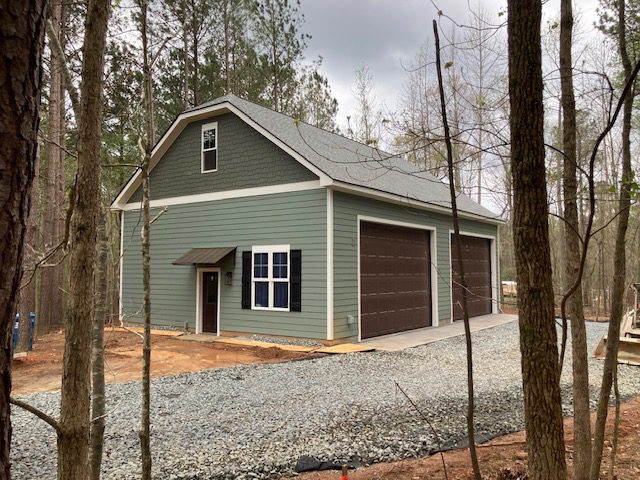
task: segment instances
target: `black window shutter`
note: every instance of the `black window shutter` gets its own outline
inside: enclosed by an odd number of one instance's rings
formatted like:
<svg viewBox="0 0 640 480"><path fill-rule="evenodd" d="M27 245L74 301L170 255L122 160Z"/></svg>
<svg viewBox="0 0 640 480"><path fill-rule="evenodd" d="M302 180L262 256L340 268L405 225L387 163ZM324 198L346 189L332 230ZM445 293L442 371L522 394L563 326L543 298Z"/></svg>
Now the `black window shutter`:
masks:
<svg viewBox="0 0 640 480"><path fill-rule="evenodd" d="M290 302L290 311L299 312L301 311L301 285L302 275L301 254L301 250L290 250L290 257L291 262L290 271L290 293L291 297Z"/></svg>
<svg viewBox="0 0 640 480"><path fill-rule="evenodd" d="M252 255L252 251L243 251L242 254L242 283L241 306L242 309L251 309L251 291Z"/></svg>

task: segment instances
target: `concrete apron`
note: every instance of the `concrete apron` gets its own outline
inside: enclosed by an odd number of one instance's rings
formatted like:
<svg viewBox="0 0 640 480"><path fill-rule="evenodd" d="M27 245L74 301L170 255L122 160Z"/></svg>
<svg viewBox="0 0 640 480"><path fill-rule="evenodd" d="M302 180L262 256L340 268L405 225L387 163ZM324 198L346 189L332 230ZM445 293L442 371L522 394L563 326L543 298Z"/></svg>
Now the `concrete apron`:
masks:
<svg viewBox="0 0 640 480"><path fill-rule="evenodd" d="M363 340L360 344L375 348L376 350L389 351L397 351L431 343L457 336L464 335L464 325L463 321L458 321L453 323L437 327L431 327L404 332ZM499 314L491 314L470 318L470 328L472 333L512 322L518 319L517 315Z"/></svg>

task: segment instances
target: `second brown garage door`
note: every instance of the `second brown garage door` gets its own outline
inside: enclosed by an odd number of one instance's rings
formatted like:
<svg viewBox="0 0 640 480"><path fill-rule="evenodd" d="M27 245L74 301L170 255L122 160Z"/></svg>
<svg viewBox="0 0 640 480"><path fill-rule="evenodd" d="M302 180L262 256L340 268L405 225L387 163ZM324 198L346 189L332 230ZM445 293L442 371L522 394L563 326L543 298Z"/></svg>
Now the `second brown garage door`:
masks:
<svg viewBox="0 0 640 480"><path fill-rule="evenodd" d="M360 232L361 329L361 338L369 338L424 327L431 326L431 307L430 248L428 231L367 222L362 222Z"/></svg>
<svg viewBox="0 0 640 480"><path fill-rule="evenodd" d="M467 300L469 316L473 317L492 313L491 262L491 239L461 235L462 258L464 263L465 275L465 280L468 289ZM463 319L462 303L462 289L460 285L457 250L454 236L452 233L451 238L452 293L454 321Z"/></svg>

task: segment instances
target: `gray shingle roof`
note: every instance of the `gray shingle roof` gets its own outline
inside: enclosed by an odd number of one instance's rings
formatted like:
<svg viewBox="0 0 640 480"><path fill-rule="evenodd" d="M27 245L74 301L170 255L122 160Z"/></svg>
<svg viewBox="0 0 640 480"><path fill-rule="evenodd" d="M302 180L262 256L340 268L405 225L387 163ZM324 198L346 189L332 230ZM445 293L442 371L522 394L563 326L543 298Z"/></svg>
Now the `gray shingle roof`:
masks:
<svg viewBox="0 0 640 480"><path fill-rule="evenodd" d="M392 155L334 133L297 121L291 117L232 95L227 95L190 109L192 111L228 102L234 106L333 180L397 195L430 204L438 207L451 208L449 187L429 173L401 157ZM499 220L499 216L475 202L464 194L458 194L457 205L460 211L494 220Z"/></svg>

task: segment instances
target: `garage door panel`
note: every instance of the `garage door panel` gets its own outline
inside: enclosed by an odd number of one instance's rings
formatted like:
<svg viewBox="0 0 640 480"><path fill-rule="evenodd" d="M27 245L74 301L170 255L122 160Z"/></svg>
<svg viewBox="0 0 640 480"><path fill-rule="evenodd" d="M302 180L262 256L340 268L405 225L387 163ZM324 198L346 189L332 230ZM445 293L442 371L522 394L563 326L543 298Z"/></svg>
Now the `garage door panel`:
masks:
<svg viewBox="0 0 640 480"><path fill-rule="evenodd" d="M467 304L470 317L488 314L492 313L492 294L491 281L492 277L491 264L491 239L461 235L461 250L465 273L465 282L467 286ZM463 319L462 302L462 290L458 268L458 259L455 238L452 234L451 242L452 287L453 305L453 320L459 320Z"/></svg>
<svg viewBox="0 0 640 480"><path fill-rule="evenodd" d="M365 338L425 327L431 325L431 293L429 233L427 231L366 222L362 222L361 227L360 243L361 303L361 337Z"/></svg>

